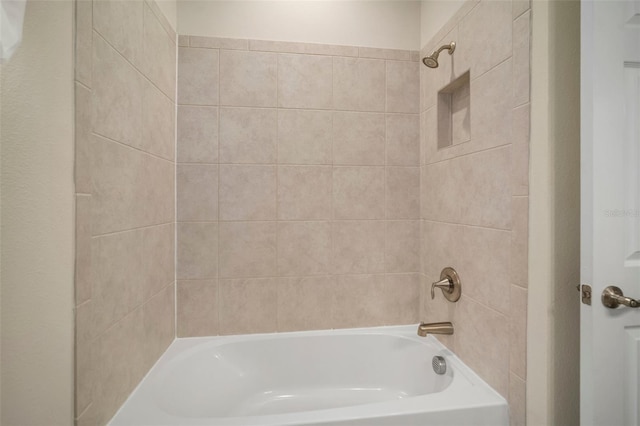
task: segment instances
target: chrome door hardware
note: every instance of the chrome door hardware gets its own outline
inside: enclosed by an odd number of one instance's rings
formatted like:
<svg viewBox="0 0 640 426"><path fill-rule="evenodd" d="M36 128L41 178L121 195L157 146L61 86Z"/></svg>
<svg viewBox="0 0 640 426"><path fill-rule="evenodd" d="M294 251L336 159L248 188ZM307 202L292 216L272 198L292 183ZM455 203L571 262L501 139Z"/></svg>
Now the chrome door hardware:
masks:
<svg viewBox="0 0 640 426"><path fill-rule="evenodd" d="M636 308L640 307L640 301L629 297L625 297L622 291L619 287L613 286L607 286L603 291L601 298L603 305L608 308L613 309L617 308L622 305L627 307Z"/></svg>
<svg viewBox="0 0 640 426"><path fill-rule="evenodd" d="M440 277L440 281L432 283L431 292L431 298L435 299L435 288L440 288L442 291L445 298L451 302L455 302L459 300L461 295L461 282L459 276L455 270L451 267L447 267L442 270Z"/></svg>

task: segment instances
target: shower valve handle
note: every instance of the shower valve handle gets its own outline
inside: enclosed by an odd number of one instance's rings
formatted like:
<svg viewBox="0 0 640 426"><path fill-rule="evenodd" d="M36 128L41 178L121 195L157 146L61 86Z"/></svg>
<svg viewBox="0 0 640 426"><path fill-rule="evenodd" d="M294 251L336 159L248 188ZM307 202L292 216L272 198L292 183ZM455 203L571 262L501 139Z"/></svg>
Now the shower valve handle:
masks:
<svg viewBox="0 0 640 426"><path fill-rule="evenodd" d="M434 299L435 297L435 289L436 287L441 289L444 293L449 293L453 292L453 284L449 278L445 276L445 278L440 280L440 281L432 283L431 290L431 298Z"/></svg>
<svg viewBox="0 0 640 426"><path fill-rule="evenodd" d="M447 267L442 270L439 281L432 283L431 290L431 298L435 299L435 288L440 288L442 291L444 296L448 301L453 302L458 301L461 295L461 283L460 278L454 268Z"/></svg>

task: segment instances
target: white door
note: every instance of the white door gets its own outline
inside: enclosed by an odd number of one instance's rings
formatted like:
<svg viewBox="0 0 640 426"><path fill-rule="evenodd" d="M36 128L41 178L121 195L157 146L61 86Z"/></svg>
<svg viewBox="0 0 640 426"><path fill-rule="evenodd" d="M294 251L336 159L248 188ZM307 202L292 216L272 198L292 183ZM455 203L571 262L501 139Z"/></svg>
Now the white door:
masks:
<svg viewBox="0 0 640 426"><path fill-rule="evenodd" d="M581 123L581 198L581 282L592 286L592 305L581 305L581 425L640 425L640 308L620 306L616 309L605 308L600 297L607 286L617 286L627 297L640 299L640 93L640 0L630 1L582 0L581 23Z"/></svg>

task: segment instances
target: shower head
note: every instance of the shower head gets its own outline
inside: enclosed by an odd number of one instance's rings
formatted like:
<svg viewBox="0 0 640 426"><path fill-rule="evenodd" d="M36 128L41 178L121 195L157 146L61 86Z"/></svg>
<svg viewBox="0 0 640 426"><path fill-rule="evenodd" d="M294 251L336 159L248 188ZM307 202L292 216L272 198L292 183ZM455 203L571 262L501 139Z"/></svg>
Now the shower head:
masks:
<svg viewBox="0 0 640 426"><path fill-rule="evenodd" d="M422 61L427 67L432 68L437 68L439 64L438 63L438 57L441 51L447 49L449 50L448 54L452 55L455 50L456 44L453 40L450 44L442 46L435 51L429 56L423 58Z"/></svg>

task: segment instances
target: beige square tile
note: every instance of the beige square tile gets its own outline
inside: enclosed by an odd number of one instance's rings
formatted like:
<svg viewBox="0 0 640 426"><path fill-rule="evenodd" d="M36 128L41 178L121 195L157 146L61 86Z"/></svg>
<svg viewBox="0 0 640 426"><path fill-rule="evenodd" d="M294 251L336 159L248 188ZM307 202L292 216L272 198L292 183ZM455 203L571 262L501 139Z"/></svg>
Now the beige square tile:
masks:
<svg viewBox="0 0 640 426"><path fill-rule="evenodd" d="M509 298L511 249L510 251L511 232L486 228L465 226L463 230L463 243L462 251L463 261L456 266L456 270L464 280L464 289L465 295L505 315L509 314L510 299Z"/></svg>
<svg viewBox="0 0 640 426"><path fill-rule="evenodd" d="M218 284L217 280L198 280L196 281L178 281L177 286L177 337L213 336L219 334L219 305Z"/></svg>
<svg viewBox="0 0 640 426"><path fill-rule="evenodd" d="M385 307L386 303L384 296L386 284L384 275L338 275L336 279L335 288L332 293L333 299L332 303L334 308L332 328L348 328L385 325Z"/></svg>
<svg viewBox="0 0 640 426"><path fill-rule="evenodd" d="M334 328L343 328L412 323L416 322L418 318L419 296L419 283L418 274L395 274L386 276L382 275L350 275L338 276L335 289L333 293L334 317Z"/></svg>
<svg viewBox="0 0 640 426"><path fill-rule="evenodd" d="M166 97L163 93L150 83L145 80L144 85L142 105L142 134L141 143L137 147L152 154L159 156L173 162L175 155L175 105L172 100Z"/></svg>
<svg viewBox="0 0 640 426"><path fill-rule="evenodd" d="M414 324L419 321L420 281L420 276L416 273L411 274L388 274L385 278L385 287L383 297L386 303L385 324L393 325L410 324Z"/></svg>
<svg viewBox="0 0 640 426"><path fill-rule="evenodd" d="M332 166L278 166L278 220L298 220L331 219L332 187Z"/></svg>
<svg viewBox="0 0 640 426"><path fill-rule="evenodd" d="M221 222L220 227L220 277L245 277L276 276L276 255L277 231L275 222Z"/></svg>
<svg viewBox="0 0 640 426"><path fill-rule="evenodd" d="M178 103L184 105L218 105L219 101L219 55L218 50L180 47L178 51L178 73L177 77L178 97Z"/></svg>
<svg viewBox="0 0 640 426"><path fill-rule="evenodd" d="M218 165L203 165L179 164L176 169L177 197L177 221L213 221L218 220Z"/></svg>
<svg viewBox="0 0 640 426"><path fill-rule="evenodd" d="M93 16L93 8L92 1L75 1L76 8L75 13L75 78L86 86L91 87L92 61Z"/></svg>
<svg viewBox="0 0 640 426"><path fill-rule="evenodd" d="M419 63L415 62L399 61L386 61L386 112L409 113L419 113L419 108L420 81L419 74Z"/></svg>
<svg viewBox="0 0 640 426"><path fill-rule="evenodd" d="M333 298L331 292L335 284L335 277L329 276L317 276L315 277L295 277L278 279L278 294L277 298L278 304L277 310L278 314L278 331L286 331L330 329L332 325Z"/></svg>
<svg viewBox="0 0 640 426"><path fill-rule="evenodd" d="M103 37L129 61L136 66L140 65L142 58L143 20L143 13L144 1L111 0L93 1L93 28Z"/></svg>
<svg viewBox="0 0 640 426"><path fill-rule="evenodd" d="M422 238L425 249L422 253L423 257L422 261L425 274L430 288L431 283L439 280L442 269L448 266L458 269L464 263L464 227L461 225L457 225L438 222L424 221ZM437 304L442 304L443 298L439 293L433 301ZM431 300L429 294L427 299ZM466 279L463 275L462 280Z"/></svg>
<svg viewBox="0 0 640 426"><path fill-rule="evenodd" d="M385 268L385 272L390 273L397 273L418 272L420 267L420 230L419 221L386 221Z"/></svg>
<svg viewBox="0 0 640 426"><path fill-rule="evenodd" d="M510 287L510 297L511 301L510 306L509 318L510 332L510 371L525 379L526 375L527 329L527 300L528 294L527 290L512 284Z"/></svg>
<svg viewBox="0 0 640 426"><path fill-rule="evenodd" d="M144 326L142 309L137 309L112 327L95 341L96 349L96 365L101 366L96 370L95 391L92 407L96 412L90 424L106 424L109 420L118 410L146 373L144 345Z"/></svg>
<svg viewBox="0 0 640 426"><path fill-rule="evenodd" d="M216 278L218 271L218 223L177 223L177 279L201 279Z"/></svg>
<svg viewBox="0 0 640 426"><path fill-rule="evenodd" d="M512 226L510 250L511 254L511 282L525 289L528 285L528 247L529 201L528 197L512 197L511 207L512 211L513 222Z"/></svg>
<svg viewBox="0 0 640 426"><path fill-rule="evenodd" d="M162 25L149 6L145 3L144 10L144 19L143 42L144 59L142 68L145 74L165 95L171 99L175 99L176 81L176 51L175 38L170 38Z"/></svg>
<svg viewBox="0 0 640 426"><path fill-rule="evenodd" d="M220 163L276 163L277 119L277 111L273 109L233 108L221 108L220 113Z"/></svg>
<svg viewBox="0 0 640 426"><path fill-rule="evenodd" d="M109 140L94 136L89 151L91 155L91 168L93 177L92 202L92 234L96 235L133 228L141 225L141 218L143 214L143 207L136 195L137 190L136 186L140 183L138 177L138 172L141 168L142 154Z"/></svg>
<svg viewBox="0 0 640 426"><path fill-rule="evenodd" d="M333 116L332 112L323 111L286 110L282 109L278 111L278 163L283 164L332 164L332 130Z"/></svg>
<svg viewBox="0 0 640 426"><path fill-rule="evenodd" d="M269 53L244 51L220 50L220 80L221 84L220 101L222 105L237 106L268 107L276 107L277 89L277 55Z"/></svg>
<svg viewBox="0 0 640 426"><path fill-rule="evenodd" d="M239 334L275 332L277 328L277 278L265 278L263 279L224 280L220 281L220 334Z"/></svg>
<svg viewBox="0 0 640 426"><path fill-rule="evenodd" d="M175 280L175 226L172 222L164 225L148 227L141 230L142 234L142 249L143 277L141 278L143 290L143 299L147 300L154 295L164 289Z"/></svg>
<svg viewBox="0 0 640 426"><path fill-rule="evenodd" d="M333 119L333 157L335 165L384 165L385 159L385 122L383 114L344 112L334 112Z"/></svg>
<svg viewBox="0 0 640 426"><path fill-rule="evenodd" d="M276 166L248 165L220 165L219 210L220 220L276 220Z"/></svg>
<svg viewBox="0 0 640 426"><path fill-rule="evenodd" d="M142 206L142 216L140 223L144 226L155 224L162 224L175 221L175 163L145 154L142 154L141 168L138 175L139 183L136 187L136 195Z"/></svg>
<svg viewBox="0 0 640 426"><path fill-rule="evenodd" d="M333 226L333 263L334 273L343 274L372 273L383 273L385 266L385 221L334 221Z"/></svg>
<svg viewBox="0 0 640 426"><path fill-rule="evenodd" d="M91 196L87 195L76 195L75 242L75 305L79 305L91 298L92 281L91 276L92 265L91 254Z"/></svg>
<svg viewBox="0 0 640 426"><path fill-rule="evenodd" d="M321 275L331 273L331 222L278 222L278 275L283 276Z"/></svg>
<svg viewBox="0 0 640 426"><path fill-rule="evenodd" d="M177 129L177 162L202 163L218 163L218 107L185 106L178 106Z"/></svg>
<svg viewBox="0 0 640 426"><path fill-rule="evenodd" d="M508 396L509 376L507 367L509 360L509 328L508 317L498 313L482 305L463 295L457 304L453 322L456 328L454 336L456 353L462 360L499 393L504 396Z"/></svg>
<svg viewBox="0 0 640 426"><path fill-rule="evenodd" d="M505 82L512 81L512 61L508 60L476 79L471 81L470 118L471 128L471 137L474 144L479 145L483 148L487 148L504 145L512 142L513 89Z"/></svg>
<svg viewBox="0 0 640 426"><path fill-rule="evenodd" d="M91 134L91 128L92 94L89 90L76 82L75 87L75 155L74 173L75 189L76 193L90 194L92 188L91 177L90 152Z"/></svg>
<svg viewBox="0 0 640 426"><path fill-rule="evenodd" d="M92 303L94 336L98 335L123 318L141 304L143 299L142 282L144 271L142 266L141 233L135 230L92 238L91 258L92 262Z"/></svg>
<svg viewBox="0 0 640 426"><path fill-rule="evenodd" d="M93 132L117 141L137 147L141 140L142 108L142 78L136 69L134 68L98 35L94 32L93 49L93 57L92 96L93 102L92 115L92 128ZM116 2L106 1L101 3L109 4Z"/></svg>
<svg viewBox="0 0 640 426"><path fill-rule="evenodd" d="M360 111L372 111L383 112L385 108L385 61L381 60L355 58L333 57L333 82L334 108L339 110Z"/></svg>
<svg viewBox="0 0 640 426"><path fill-rule="evenodd" d="M175 199L174 188L175 173L173 163L141 152L109 140L94 136L91 149L91 159L93 180L92 199L92 233L97 235L156 224L168 223L174 220Z"/></svg>
<svg viewBox="0 0 640 426"><path fill-rule="evenodd" d="M482 1L460 22L459 27L458 45L455 53L456 69L471 69L472 77L481 75L510 56L512 52L512 14L511 1L505 0L497 0L495 1Z"/></svg>
<svg viewBox="0 0 640 426"><path fill-rule="evenodd" d="M422 168L422 180L421 189L422 213L425 219L433 220L445 222L461 223L463 204L460 200L466 190L468 184L459 163L463 158L458 158L460 159L444 161L427 165Z"/></svg>
<svg viewBox="0 0 640 426"><path fill-rule="evenodd" d="M288 108L300 108L331 109L333 105L333 66L331 57L312 55L299 55L279 54L278 59L278 106Z"/></svg>
<svg viewBox="0 0 640 426"><path fill-rule="evenodd" d="M394 166L416 166L420 165L420 117L416 114L386 114L386 164Z"/></svg>
<svg viewBox="0 0 640 426"><path fill-rule="evenodd" d="M385 215L384 197L385 185L384 167L333 167L333 206L335 219L384 219Z"/></svg>
<svg viewBox="0 0 640 426"><path fill-rule="evenodd" d="M388 219L418 219L420 216L420 169L417 167L388 167L386 173L386 210Z"/></svg>
<svg viewBox="0 0 640 426"><path fill-rule="evenodd" d="M520 378L513 374L510 374L509 393L509 403L510 425L513 426L526 426L526 382Z"/></svg>
<svg viewBox="0 0 640 426"><path fill-rule="evenodd" d="M526 104L513 110L513 133L512 156L511 166L512 192L513 195L528 195L529 177L529 155L530 121L530 104Z"/></svg>
<svg viewBox="0 0 640 426"><path fill-rule="evenodd" d="M150 369L165 351L175 338L175 286L172 284L167 286L144 304L142 308L144 329L144 374Z"/></svg>
<svg viewBox="0 0 640 426"><path fill-rule="evenodd" d="M462 205L461 212L461 218L466 224L504 229L509 229L511 225L511 189L510 176L511 146L500 148L462 157L453 161L451 167L456 168L463 177L455 185L462 185L456 201ZM446 195L450 197L457 192L451 192Z"/></svg>
<svg viewBox="0 0 640 426"><path fill-rule="evenodd" d="M514 106L520 105L529 102L530 96L530 30L531 12L526 12L513 21L513 78Z"/></svg>

